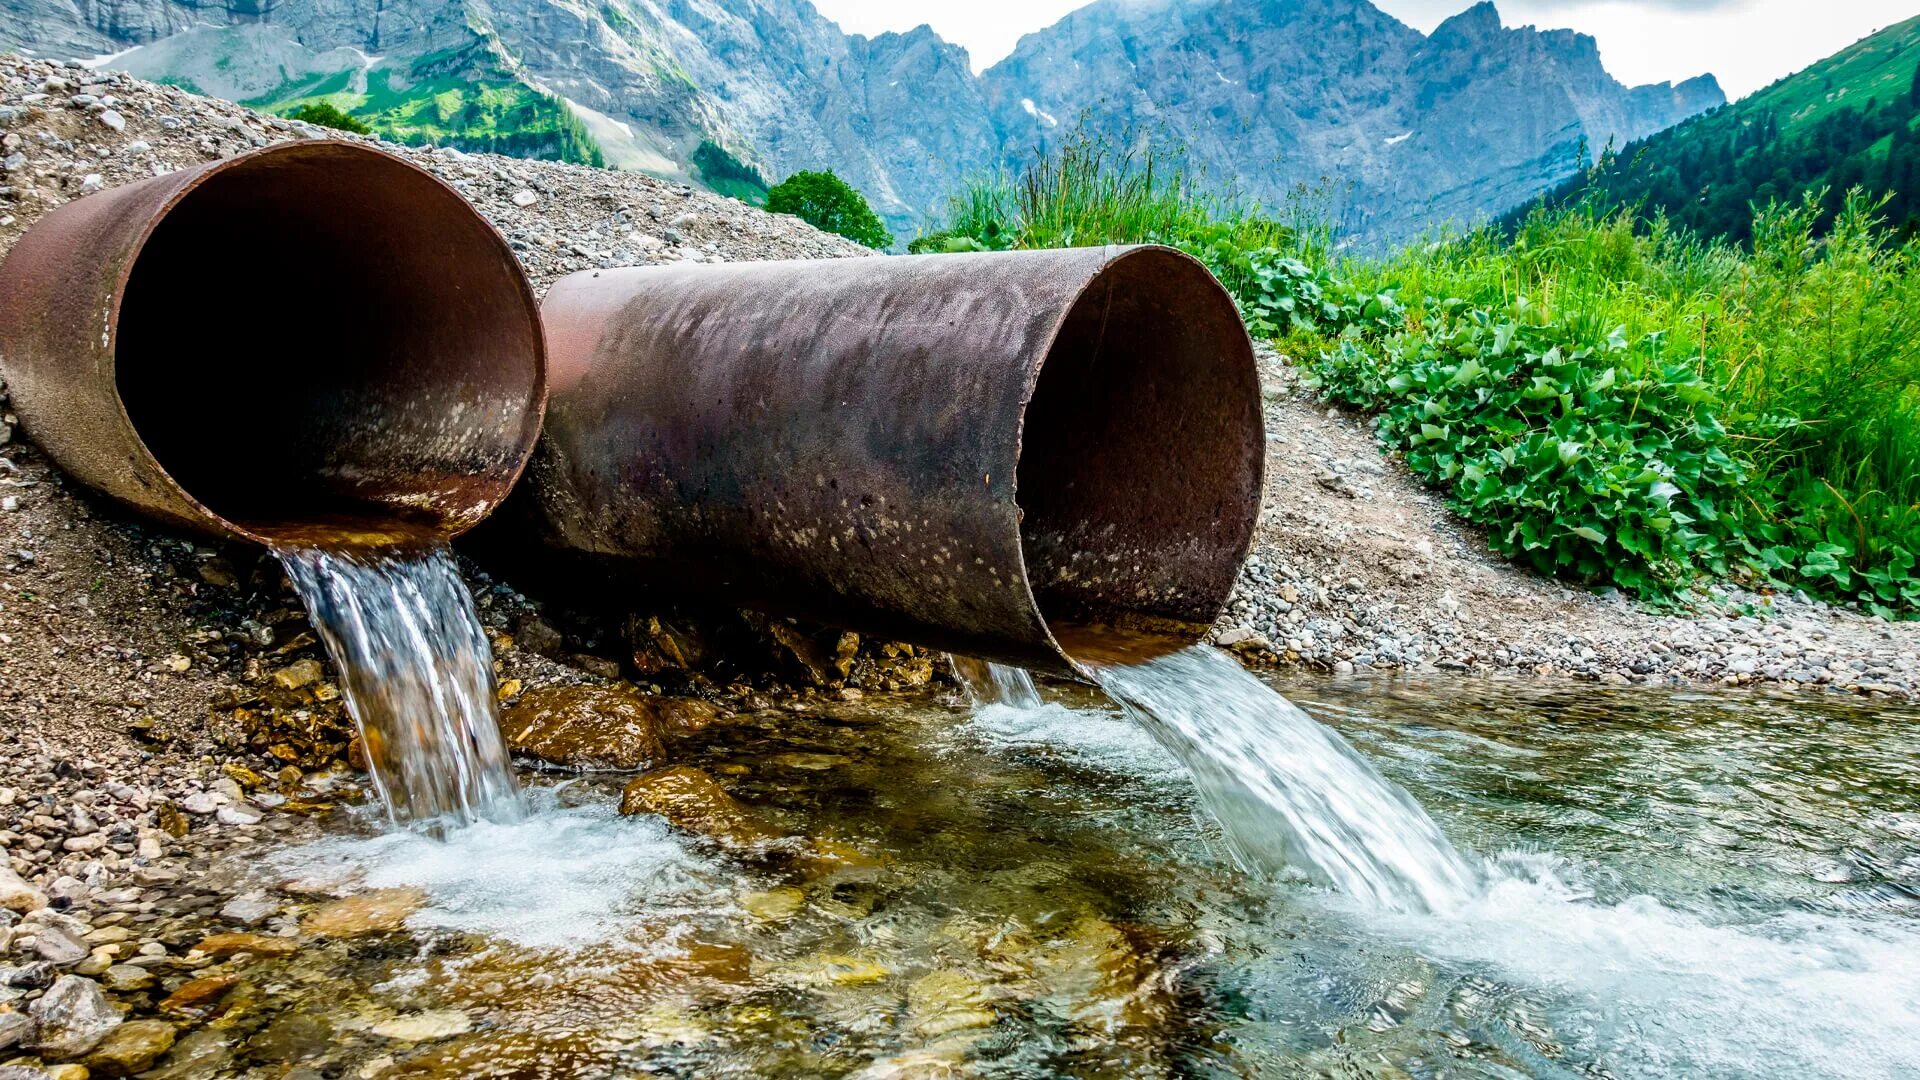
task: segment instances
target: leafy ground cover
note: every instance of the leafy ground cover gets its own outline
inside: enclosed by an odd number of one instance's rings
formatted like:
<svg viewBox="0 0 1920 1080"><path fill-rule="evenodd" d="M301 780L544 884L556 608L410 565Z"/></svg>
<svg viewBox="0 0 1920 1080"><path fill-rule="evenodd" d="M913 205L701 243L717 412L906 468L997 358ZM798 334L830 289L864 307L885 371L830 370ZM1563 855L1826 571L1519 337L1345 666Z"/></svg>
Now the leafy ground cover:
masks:
<svg viewBox="0 0 1920 1080"><path fill-rule="evenodd" d="M1298 209L1276 215L1213 193L1184 163L1076 138L1013 177L979 181L956 196L943 223L911 244L914 250L958 251L1129 242L1170 243L1207 262L1237 299L1253 334L1275 340L1309 370L1329 399L1376 414L1379 436L1505 554L1557 577L1668 603L1708 578L1792 588L1892 615L1920 613L1920 333L1920 244L1900 239L1881 217L1882 199L1820 192L1755 209L1748 244L1703 240L1660 217L1583 203L1542 206L1508 226L1424 241L1383 256L1343 253Z"/></svg>

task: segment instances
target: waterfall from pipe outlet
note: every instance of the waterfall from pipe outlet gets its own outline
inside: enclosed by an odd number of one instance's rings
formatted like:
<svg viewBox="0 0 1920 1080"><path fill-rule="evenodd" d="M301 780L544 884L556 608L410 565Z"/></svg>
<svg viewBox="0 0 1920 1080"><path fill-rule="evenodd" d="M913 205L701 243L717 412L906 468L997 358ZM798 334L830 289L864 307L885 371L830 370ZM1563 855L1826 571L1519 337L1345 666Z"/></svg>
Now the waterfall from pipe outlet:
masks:
<svg viewBox="0 0 1920 1080"><path fill-rule="evenodd" d="M373 784L391 822L435 834L479 821L519 821L527 811L499 725L489 644L471 597L443 540L400 544L291 543L274 547L341 675L343 695L360 732Z"/></svg>

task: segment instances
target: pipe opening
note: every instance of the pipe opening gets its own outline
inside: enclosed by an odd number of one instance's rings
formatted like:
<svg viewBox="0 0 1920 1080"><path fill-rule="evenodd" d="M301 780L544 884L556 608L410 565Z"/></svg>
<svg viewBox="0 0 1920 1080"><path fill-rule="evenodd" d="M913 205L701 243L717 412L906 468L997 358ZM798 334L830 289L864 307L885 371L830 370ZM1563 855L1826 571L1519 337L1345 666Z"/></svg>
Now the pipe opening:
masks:
<svg viewBox="0 0 1920 1080"><path fill-rule="evenodd" d="M183 492L235 530L263 540L339 519L409 524L433 533L454 534L474 525L509 491L537 434L544 397L544 349L532 294L504 242L453 190L396 158L344 143L279 146L212 172L165 210L145 240L127 279L114 330L117 392L142 441Z"/></svg>
<svg viewBox="0 0 1920 1080"><path fill-rule="evenodd" d="M1071 658L1089 662L1114 651L1093 639L1150 635L1181 646L1197 641L1227 603L1259 512L1264 443L1259 390L1249 340L1229 296L1199 263L1173 250L1149 248L1124 253L1093 279L1070 309L1041 369L1024 421L1016 488L1028 577L1043 619Z"/></svg>

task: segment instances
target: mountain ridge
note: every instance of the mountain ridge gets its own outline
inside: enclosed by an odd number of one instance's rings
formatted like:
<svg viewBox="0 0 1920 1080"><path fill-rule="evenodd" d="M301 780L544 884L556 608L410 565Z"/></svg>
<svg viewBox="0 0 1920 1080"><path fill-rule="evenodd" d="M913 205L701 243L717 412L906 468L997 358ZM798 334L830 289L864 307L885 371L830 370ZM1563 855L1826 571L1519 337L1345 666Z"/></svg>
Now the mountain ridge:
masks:
<svg viewBox="0 0 1920 1080"><path fill-rule="evenodd" d="M1303 185L1337 188L1344 225L1356 235L1399 239L1440 220L1475 220L1526 200L1584 166L1581 148L1641 137L1725 99L1711 78L1628 88L1606 73L1591 36L1503 25L1493 3L1474 4L1425 36L1364 0L1098 0L1021 39L1011 55L975 75L968 54L927 27L872 36L846 34L805 0L230 0L0 1L0 46L118 56L110 62L145 78L188 85L279 112L321 97L351 112L369 111L411 140L506 145L498 126L524 114L540 133L529 153L566 152L569 111L613 164L683 179L701 179L693 156L705 142L774 178L805 168L831 167L866 192L896 229L908 231L942 209L945 198L971 176L1012 168L1081 123L1106 138L1176 140L1252 199L1275 204Z"/></svg>

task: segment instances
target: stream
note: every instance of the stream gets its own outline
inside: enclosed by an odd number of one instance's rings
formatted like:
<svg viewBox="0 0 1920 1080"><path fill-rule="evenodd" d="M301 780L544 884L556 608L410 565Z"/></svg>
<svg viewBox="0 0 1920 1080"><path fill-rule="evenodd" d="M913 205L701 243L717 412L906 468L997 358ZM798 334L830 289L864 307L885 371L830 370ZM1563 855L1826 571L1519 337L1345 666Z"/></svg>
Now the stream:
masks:
<svg viewBox="0 0 1920 1080"><path fill-rule="evenodd" d="M1090 690L1048 686L1043 705L974 707L948 695L886 695L749 714L701 733L679 754L748 806L769 839L742 847L695 838L653 817L614 813L625 776L521 772L533 812L520 821L481 821L441 839L389 827L373 807L336 813L310 838L230 873L304 897L343 891L399 909L244 968L258 995L177 1047L222 1062L216 1076L295 1061L328 1074L372 1076L1203 1076L1898 1077L1920 1071L1920 712L1832 699L1448 681L1290 680L1273 684L1426 810L1477 880L1470 892L1443 907L1395 911L1301 873L1253 874L1164 743Z"/></svg>

